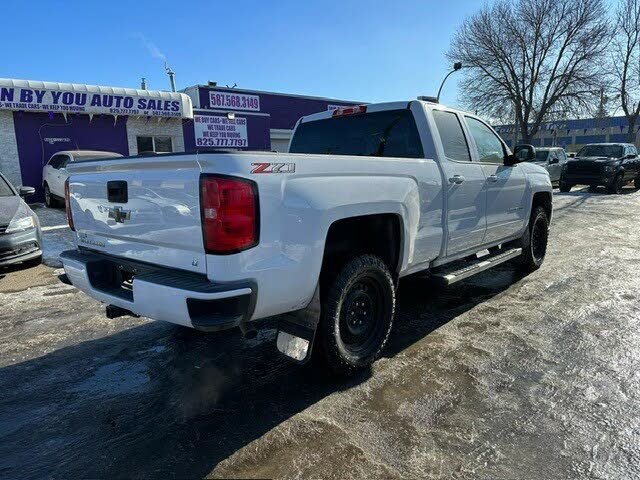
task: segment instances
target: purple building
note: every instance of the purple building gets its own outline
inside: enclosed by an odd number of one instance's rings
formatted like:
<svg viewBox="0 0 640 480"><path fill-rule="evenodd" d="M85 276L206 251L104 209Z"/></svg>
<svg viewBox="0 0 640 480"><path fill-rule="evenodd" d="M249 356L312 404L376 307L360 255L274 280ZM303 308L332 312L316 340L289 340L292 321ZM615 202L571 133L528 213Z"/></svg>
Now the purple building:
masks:
<svg viewBox="0 0 640 480"><path fill-rule="evenodd" d="M14 185L30 185L42 192L42 168L54 153L65 150L101 150L130 155L146 152L174 152L219 148L286 151L296 121L302 116L333 108L359 103L314 97L218 87L213 83L189 87L181 92L171 92L50 82L0 79L0 169Z"/></svg>

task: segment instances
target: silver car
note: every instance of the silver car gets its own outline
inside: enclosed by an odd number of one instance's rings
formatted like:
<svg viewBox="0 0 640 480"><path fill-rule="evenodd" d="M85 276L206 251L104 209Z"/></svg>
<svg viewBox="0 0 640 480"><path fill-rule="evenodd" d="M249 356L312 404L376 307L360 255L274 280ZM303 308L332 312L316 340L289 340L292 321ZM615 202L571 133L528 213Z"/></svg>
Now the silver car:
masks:
<svg viewBox="0 0 640 480"><path fill-rule="evenodd" d="M536 149L536 156L535 160L530 160L531 162L544 167L548 171L552 183L556 184L560 182L562 167L567 161L567 156L564 149L560 147L541 147Z"/></svg>
<svg viewBox="0 0 640 480"><path fill-rule="evenodd" d="M38 217L25 202L22 197L33 194L36 189L24 186L17 191L0 172L0 267L6 266L18 263L39 264L42 257L42 235Z"/></svg>

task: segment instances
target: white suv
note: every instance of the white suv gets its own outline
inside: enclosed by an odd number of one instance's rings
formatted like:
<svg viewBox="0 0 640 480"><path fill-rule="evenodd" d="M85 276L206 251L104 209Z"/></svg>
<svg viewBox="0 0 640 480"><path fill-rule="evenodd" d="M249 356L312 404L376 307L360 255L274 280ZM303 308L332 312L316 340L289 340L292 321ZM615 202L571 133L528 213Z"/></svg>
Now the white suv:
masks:
<svg viewBox="0 0 640 480"><path fill-rule="evenodd" d="M74 150L72 151L61 151L54 154L43 168L43 186L45 198L45 202L48 207L56 206L59 203L63 203L64 199L64 185L68 175L66 169L67 163L83 160L122 157L122 155L114 152L102 151L80 150Z"/></svg>

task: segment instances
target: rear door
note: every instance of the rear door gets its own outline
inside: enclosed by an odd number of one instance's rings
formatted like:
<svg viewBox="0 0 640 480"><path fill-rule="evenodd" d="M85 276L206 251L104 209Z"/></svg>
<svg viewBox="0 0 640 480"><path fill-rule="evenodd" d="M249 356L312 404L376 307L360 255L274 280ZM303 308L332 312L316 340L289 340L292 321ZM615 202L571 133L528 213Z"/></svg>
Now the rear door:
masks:
<svg viewBox="0 0 640 480"><path fill-rule="evenodd" d="M506 239L518 233L525 223L526 208L524 204L526 184L526 177L520 165L504 166L504 159L507 153L507 149L496 133L487 125L478 119L470 116L465 116L466 124L473 143L472 151L474 160L481 164L486 180L486 233L483 243L491 243Z"/></svg>
<svg viewBox="0 0 640 480"><path fill-rule="evenodd" d="M442 151L439 156L445 159L442 164L446 180L444 191L447 201L447 221L448 233L446 251L446 255L450 256L473 248L482 244L486 228L486 218L485 211L486 205L485 176L481 165L472 161L469 144L462 126L461 119L457 113L450 111L433 109L432 113L439 135Z"/></svg>

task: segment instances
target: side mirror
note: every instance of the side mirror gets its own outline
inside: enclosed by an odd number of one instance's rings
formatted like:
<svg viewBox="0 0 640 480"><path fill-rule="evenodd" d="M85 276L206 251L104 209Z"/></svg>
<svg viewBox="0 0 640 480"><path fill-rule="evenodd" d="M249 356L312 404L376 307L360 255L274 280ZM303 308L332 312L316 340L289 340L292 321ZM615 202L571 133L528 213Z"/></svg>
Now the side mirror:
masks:
<svg viewBox="0 0 640 480"><path fill-rule="evenodd" d="M570 152L569 154L568 152L568 157L570 158L574 158L576 157L576 153L574 152Z"/></svg>
<svg viewBox="0 0 640 480"><path fill-rule="evenodd" d="M636 155L632 154L629 154L625 156L625 159L632 159L636 158Z"/></svg>
<svg viewBox="0 0 640 480"><path fill-rule="evenodd" d="M33 195L35 192L35 188L27 186L23 186L21 187L20 187L18 192L19 194L19 196L24 197L29 195Z"/></svg>
<svg viewBox="0 0 640 480"><path fill-rule="evenodd" d="M516 145L514 149L514 155L521 161L531 161L535 160L536 156L535 146L528 144L522 144L520 145Z"/></svg>
<svg viewBox="0 0 640 480"><path fill-rule="evenodd" d="M553 164L557 164L559 163L559 159L557 158L551 158L548 162L548 164L552 165Z"/></svg>

